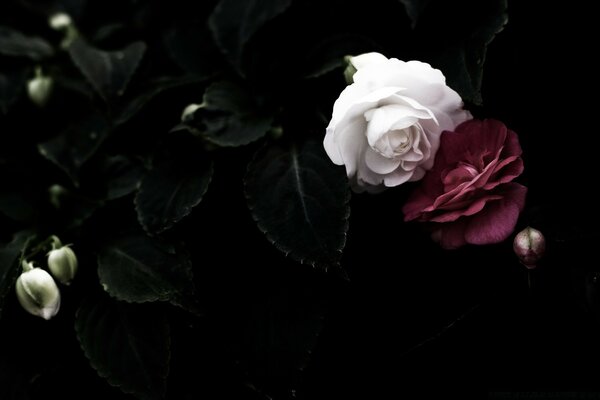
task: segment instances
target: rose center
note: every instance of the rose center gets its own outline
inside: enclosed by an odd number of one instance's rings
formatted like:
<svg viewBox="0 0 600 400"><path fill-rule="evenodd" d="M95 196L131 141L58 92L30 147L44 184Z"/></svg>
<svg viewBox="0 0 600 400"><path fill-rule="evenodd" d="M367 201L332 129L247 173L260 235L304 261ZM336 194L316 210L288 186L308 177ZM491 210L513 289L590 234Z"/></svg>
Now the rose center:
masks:
<svg viewBox="0 0 600 400"><path fill-rule="evenodd" d="M393 158L406 153L411 148L413 140L413 135L412 126L408 128L390 131L380 137L374 144L373 149L386 158Z"/></svg>
<svg viewBox="0 0 600 400"><path fill-rule="evenodd" d="M472 181L479 174L479 170L474 166L470 164L462 162L459 162L454 169L449 170L445 171L442 175L442 181L444 185L446 191L452 190L454 188L463 183Z"/></svg>

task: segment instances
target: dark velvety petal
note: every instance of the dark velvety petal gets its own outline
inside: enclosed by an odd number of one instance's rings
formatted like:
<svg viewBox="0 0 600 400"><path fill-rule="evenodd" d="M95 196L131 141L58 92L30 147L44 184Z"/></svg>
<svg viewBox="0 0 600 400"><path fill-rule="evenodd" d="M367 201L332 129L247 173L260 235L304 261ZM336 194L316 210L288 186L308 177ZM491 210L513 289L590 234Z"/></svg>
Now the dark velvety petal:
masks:
<svg viewBox="0 0 600 400"><path fill-rule="evenodd" d="M504 158L512 156L520 156L522 153L522 151L517 134L513 130L508 130L506 139L504 144L504 148L502 156Z"/></svg>
<svg viewBox="0 0 600 400"><path fill-rule="evenodd" d="M431 197L420 188L416 188L405 203L402 209L404 216L404 220L407 221L413 220L419 218L422 214L424 210L432 204L434 199Z"/></svg>
<svg viewBox="0 0 600 400"><path fill-rule="evenodd" d="M465 230L468 222L466 218L462 218L454 222L445 224L439 224L437 229L433 232L432 239L440 244L441 247L445 249L456 249L468 243L465 238Z"/></svg>
<svg viewBox="0 0 600 400"><path fill-rule="evenodd" d="M470 147L472 151L477 151L482 152L482 150L487 150L492 154L496 154L503 147L507 137L508 130L502 122L492 119L487 119L482 122L481 130L477 135L480 141L472 141L473 145L478 146L474 148Z"/></svg>
<svg viewBox="0 0 600 400"><path fill-rule="evenodd" d="M506 239L514 230L518 217L524 206L526 193L527 189L522 185L514 183L509 183L502 188L504 199L499 201L492 202L479 213L471 217L465 231L465 237L468 243L481 245L486 244L498 243Z"/></svg>
<svg viewBox="0 0 600 400"><path fill-rule="evenodd" d="M517 177L522 174L524 168L522 159L515 156L508 159L504 160L500 164L496 166L495 171L489 181L484 187L485 190L490 190L501 184L507 183L513 180Z"/></svg>
<svg viewBox="0 0 600 400"><path fill-rule="evenodd" d="M496 200L502 200L502 196L496 195L486 195L471 201L471 202L467 207L455 210L450 211L442 214L437 215L429 220L429 221L442 223L454 221L461 217L466 216L470 216L475 214L481 211L486 205L486 204Z"/></svg>

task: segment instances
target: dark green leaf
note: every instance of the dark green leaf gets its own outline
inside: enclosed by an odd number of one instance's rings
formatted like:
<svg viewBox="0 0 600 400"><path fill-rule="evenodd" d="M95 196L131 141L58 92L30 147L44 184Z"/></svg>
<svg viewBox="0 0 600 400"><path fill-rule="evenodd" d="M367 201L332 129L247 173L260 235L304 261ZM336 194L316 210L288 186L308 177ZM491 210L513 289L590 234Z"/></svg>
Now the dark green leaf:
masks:
<svg viewBox="0 0 600 400"><path fill-rule="evenodd" d="M315 78L323 75L337 68L345 67L344 57L350 55L356 55L379 50L379 46L373 40L363 36L352 34L340 34L328 38L322 41L310 51L306 58L306 78Z"/></svg>
<svg viewBox="0 0 600 400"><path fill-rule="evenodd" d="M248 144L261 138L267 133L271 126L273 121L272 117L262 114L258 109L252 97L240 87L230 82L217 82L208 87L203 97L203 106L195 111L193 118L189 123L194 130L211 142L220 146L239 146Z"/></svg>
<svg viewBox="0 0 600 400"><path fill-rule="evenodd" d="M265 283L261 286L250 288L245 294L247 299L238 317L242 322L242 326L229 334L234 337L229 341L235 344L239 343L238 347L234 347L234 352L240 360L240 365L246 370L250 380L257 388L268 393L274 398L280 398L279 393L283 387L286 391L297 389L303 371L309 363L323 325L323 319L327 308L324 292L331 290L331 286L321 285L314 280L314 276L307 279L296 274L285 278L278 275L277 285Z"/></svg>
<svg viewBox="0 0 600 400"><path fill-rule="evenodd" d="M242 72L242 59L244 46L261 27L267 22L285 11L291 4L292 0L248 0L244 1L232 0L221 0L210 17L209 22L209 26L216 41L223 53L227 55L234 66L240 72Z"/></svg>
<svg viewBox="0 0 600 400"><path fill-rule="evenodd" d="M60 135L48 141L38 145L38 149L41 155L58 166L65 171L75 184L79 185L79 172L84 163L89 160L106 138L110 130L108 123L103 117L97 114L92 114L71 126L64 132Z"/></svg>
<svg viewBox="0 0 600 400"><path fill-rule="evenodd" d="M107 101L124 94L127 86L129 82L136 70L146 50L146 45L142 42L136 42L131 44L122 50L109 52L100 50L93 47L81 39L76 39L69 48L69 53L73 61L100 96L101 95Z"/></svg>
<svg viewBox="0 0 600 400"><path fill-rule="evenodd" d="M0 26L0 54L7 56L20 57L26 57L35 61L39 61L45 58L51 57L54 53L53 47L43 39L38 37L30 37L23 34L8 27Z"/></svg>
<svg viewBox="0 0 600 400"><path fill-rule="evenodd" d="M123 392L132 394L142 400L158 400L163 398L166 390L166 379L169 371L170 351L170 329L162 310L156 307L120 303L104 297L88 298L81 305L76 314L75 327L78 339L83 350L93 368L112 385L120 388Z"/></svg>
<svg viewBox="0 0 600 400"><path fill-rule="evenodd" d="M344 170L334 166L325 154L321 143L310 141L301 146L296 145L288 146L274 145L266 146L257 153L248 168L245 183L248 205L259 228L278 249L298 261L325 268L338 263L345 244L348 225L350 194Z"/></svg>
<svg viewBox="0 0 600 400"><path fill-rule="evenodd" d="M76 191L72 191L62 186L56 184L48 188L48 193L50 202L56 210L56 220L67 229L80 226L84 222L90 218L102 204L99 202L82 195Z"/></svg>
<svg viewBox="0 0 600 400"><path fill-rule="evenodd" d="M138 187L144 173L144 169L140 164L135 162L124 156L118 155L109 157L103 162L103 174L106 181L106 199L111 200L116 199L127 195L135 191Z"/></svg>
<svg viewBox="0 0 600 400"><path fill-rule="evenodd" d="M431 0L399 0L404 6L406 10L408 16L411 20L413 29L417 23L419 18Z"/></svg>
<svg viewBox="0 0 600 400"><path fill-rule="evenodd" d="M28 381L22 372L15 368L15 364L14 360L10 359L3 348L2 351L3 357L0 357L0 398L10 400L31 400L28 388ZM5 346L10 346L12 343L6 343Z"/></svg>
<svg viewBox="0 0 600 400"><path fill-rule="evenodd" d="M25 87L26 75L23 71L18 71L6 74L0 72L0 114L6 114L9 108L17 99Z"/></svg>
<svg viewBox="0 0 600 400"><path fill-rule="evenodd" d="M188 255L181 249L170 246L152 239L141 233L135 233L117 238L99 251L98 262L98 272L101 284L110 295L120 300L138 303L156 301L173 301L180 305L181 298L193 293L193 289L191 265Z"/></svg>
<svg viewBox="0 0 600 400"><path fill-rule="evenodd" d="M12 241L6 244L0 244L0 315L1 317L5 297L11 290L15 282L21 271L20 260L24 250L31 237L31 233L23 231L15 235Z"/></svg>
<svg viewBox="0 0 600 400"><path fill-rule="evenodd" d="M135 201L138 219L145 230L151 234L158 234L170 228L191 212L193 207L199 204L209 185L213 170L212 162L198 154L193 160L169 160L158 165L149 172L142 180Z"/></svg>
<svg viewBox="0 0 600 400"><path fill-rule="evenodd" d="M445 47L435 59L434 64L442 70L447 78L448 84L460 94L465 101L471 102L477 105L481 105L483 101L481 94L481 89L484 63L488 46L497 34L501 32L508 21L507 6L506 0L497 0L484 4L488 7L477 13L477 24L468 35Z"/></svg>
<svg viewBox="0 0 600 400"><path fill-rule="evenodd" d="M137 95L130 101L126 105L121 112L115 123L118 124L122 124L128 121L140 111L142 110L144 106L164 92L168 90L188 85L196 84L203 81L200 78L187 76L174 78L170 77L160 78L150 83L148 88Z"/></svg>
<svg viewBox="0 0 600 400"><path fill-rule="evenodd" d="M32 220L36 214L37 210L36 209L35 199L30 199L30 193L26 191L26 188L18 187L14 187L9 191L0 193L0 212L10 218L16 221L26 222Z"/></svg>
<svg viewBox="0 0 600 400"><path fill-rule="evenodd" d="M219 61L223 58L215 46L209 32L205 29L200 29L196 26L189 27L184 26L175 28L165 35L164 41L167 50L172 59L186 72L199 78L206 79L218 72L219 66L217 60Z"/></svg>

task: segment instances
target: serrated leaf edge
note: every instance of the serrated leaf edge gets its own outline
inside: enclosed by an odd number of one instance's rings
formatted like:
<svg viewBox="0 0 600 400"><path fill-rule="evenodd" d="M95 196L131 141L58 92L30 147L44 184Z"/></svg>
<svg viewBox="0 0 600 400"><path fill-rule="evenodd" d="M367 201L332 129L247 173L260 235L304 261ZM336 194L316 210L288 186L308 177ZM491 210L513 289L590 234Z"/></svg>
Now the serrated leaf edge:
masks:
<svg viewBox="0 0 600 400"><path fill-rule="evenodd" d="M250 173L250 168L268 146L268 142L254 153L246 168L246 172L244 176L244 193L249 211L258 228L266 237L269 242L286 256L302 264L310 265L314 268L322 268L325 272L331 267L340 267L340 260L332 264L318 262L301 257L295 254L294 250L278 242L278 238L266 229L260 221L260 218L256 215L252 206L253 198L248 191L248 177ZM348 185L346 188L346 194L343 202L343 206L345 210L344 223L341 243L335 251L339 254L340 259L346 244L349 227L349 220L351 212L350 202L351 198L351 192Z"/></svg>

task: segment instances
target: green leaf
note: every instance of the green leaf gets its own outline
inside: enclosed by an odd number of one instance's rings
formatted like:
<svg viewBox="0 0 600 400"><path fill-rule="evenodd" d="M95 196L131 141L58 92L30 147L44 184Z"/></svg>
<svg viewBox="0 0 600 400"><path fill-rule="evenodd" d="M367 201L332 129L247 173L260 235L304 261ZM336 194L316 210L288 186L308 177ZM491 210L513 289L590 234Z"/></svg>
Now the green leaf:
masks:
<svg viewBox="0 0 600 400"><path fill-rule="evenodd" d="M136 42L131 44L122 50L108 52L97 49L88 44L81 39L77 39L70 46L68 50L72 59L75 64L101 97L108 101L112 99L123 95L129 82L136 70L146 50L146 45L142 42Z"/></svg>
<svg viewBox="0 0 600 400"><path fill-rule="evenodd" d="M245 181L246 194L250 210L259 228L277 248L297 261L326 269L330 266L338 264L345 244L350 210L349 205L350 194L346 176L343 169L333 165L324 152L322 144L313 141L309 141L304 144L287 146L271 145L259 150L249 165Z"/></svg>
<svg viewBox="0 0 600 400"><path fill-rule="evenodd" d="M163 77L149 83L148 88L133 97L123 108L121 112L114 122L118 125L123 124L128 121L140 111L150 102L164 92L183 86L197 84L203 81L203 79L191 76L185 76L183 77ZM128 97L133 94L131 92Z"/></svg>
<svg viewBox="0 0 600 400"><path fill-rule="evenodd" d="M257 287L251 287L244 293L247 300L239 309L239 314L232 316L242 323L240 327L234 326L228 334L234 337L227 341L233 344L233 351L239 360L239 364L246 372L253 385L275 398L286 398L279 395L283 389L287 391L297 389L302 377L302 373L309 363L323 326L323 322L327 308L327 296L323 294L331 290L331 286L315 280L314 276L308 277L296 274L289 276L277 276L276 285L267 282Z"/></svg>
<svg viewBox="0 0 600 400"><path fill-rule="evenodd" d="M214 43L207 29L200 29L197 25L191 26L177 26L166 34L164 38L165 46L171 58L186 72L200 78L205 79L210 77L219 71L219 62L222 62L223 57L219 52Z"/></svg>
<svg viewBox="0 0 600 400"><path fill-rule="evenodd" d="M5 297L11 290L21 271L20 260L27 245L32 236L30 232L24 231L16 234L11 242L4 244L0 244L0 315L1 317Z"/></svg>
<svg viewBox="0 0 600 400"><path fill-rule="evenodd" d="M193 294L192 272L189 257L182 249L162 243L147 236L142 233L132 233L117 238L100 250L98 257L98 273L100 281L104 288L111 296L123 301L138 303L157 301L171 301L178 305L181 304L181 299Z"/></svg>
<svg viewBox="0 0 600 400"><path fill-rule="evenodd" d="M2 357L0 357L0 399L19 400L31 400L28 387L30 383L23 372L19 368L15 368L15 360L6 354L6 349L2 347ZM11 343L6 343L4 347L13 345Z"/></svg>
<svg viewBox="0 0 600 400"><path fill-rule="evenodd" d="M110 130L108 122L101 116L97 114L92 114L72 125L64 132L60 135L56 137L38 145L38 150L41 155L61 168L72 180L77 186L79 183L79 172L84 163L89 160L106 138Z"/></svg>
<svg viewBox="0 0 600 400"><path fill-rule="evenodd" d="M135 201L138 219L143 228L150 234L159 234L169 229L190 213L195 206L199 204L207 190L212 177L213 169L212 162L198 153L195 158L188 160L184 159L164 161L152 169L142 180Z"/></svg>
<svg viewBox="0 0 600 400"><path fill-rule="evenodd" d="M431 0L399 0L405 6L406 12L408 16L412 22L412 27L414 28L418 22L419 18Z"/></svg>
<svg viewBox="0 0 600 400"><path fill-rule="evenodd" d="M443 71L447 78L448 84L460 94L464 100L481 106L482 102L481 90L484 63L486 56L487 48L497 34L501 32L508 21L507 6L507 0L497 0L481 4L482 10L477 12L476 26L470 30L470 32L444 48L434 60L434 64Z"/></svg>
<svg viewBox="0 0 600 400"><path fill-rule="evenodd" d="M0 26L0 54L7 56L18 57L26 57L35 61L39 61L52 56L54 53L54 49L48 42L41 38L37 37L30 37L10 28L4 26Z"/></svg>
<svg viewBox="0 0 600 400"><path fill-rule="evenodd" d="M120 388L123 392L131 394L142 400L159 400L163 398L166 390L166 379L169 371L170 351L170 329L162 310L158 307L125 304L108 299L104 296L99 298L89 298L83 301L76 314L75 327L79 342L92 367L112 385Z"/></svg>
<svg viewBox="0 0 600 400"><path fill-rule="evenodd" d="M9 108L19 97L26 85L26 75L25 71L15 71L8 73L4 73L0 72L0 114L6 114Z"/></svg>
<svg viewBox="0 0 600 400"><path fill-rule="evenodd" d="M195 111L192 120L187 122L193 131L215 144L221 146L242 146L262 138L272 126L273 118L260 112L253 98L239 86L229 82L216 82L208 87L203 97L202 107Z"/></svg>
<svg viewBox="0 0 600 400"><path fill-rule="evenodd" d="M380 46L375 43L372 39L359 35L345 33L347 34L338 34L327 38L317 44L306 56L306 78L316 78L339 68L345 67L344 57L350 55L357 55L368 52L380 50Z"/></svg>
<svg viewBox="0 0 600 400"><path fill-rule="evenodd" d="M244 48L246 44L259 29L267 22L285 11L291 4L293 0L248 0L244 1L232 0L221 0L216 7L209 19L209 26L216 41L221 50L230 60L235 68L241 73L242 71L242 60Z"/></svg>
<svg viewBox="0 0 600 400"><path fill-rule="evenodd" d="M106 200L113 200L127 195L135 191L138 187L144 173L144 169L141 165L122 155L118 155L107 157L104 161L102 167L103 176L106 180Z"/></svg>

